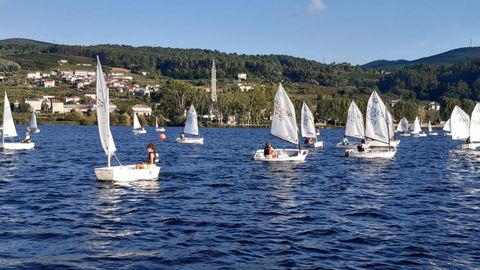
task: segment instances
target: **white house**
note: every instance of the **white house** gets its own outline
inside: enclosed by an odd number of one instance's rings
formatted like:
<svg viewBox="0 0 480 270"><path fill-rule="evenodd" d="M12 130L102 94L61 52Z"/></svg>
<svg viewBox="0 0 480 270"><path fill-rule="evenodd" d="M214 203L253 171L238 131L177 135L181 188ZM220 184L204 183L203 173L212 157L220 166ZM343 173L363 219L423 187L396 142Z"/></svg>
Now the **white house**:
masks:
<svg viewBox="0 0 480 270"><path fill-rule="evenodd" d="M62 101L56 100L51 100L51 107L52 113L65 113L65 109L64 104Z"/></svg>
<svg viewBox="0 0 480 270"><path fill-rule="evenodd" d="M27 73L27 79L41 79L42 77L40 72L35 72L31 73Z"/></svg>
<svg viewBox="0 0 480 270"><path fill-rule="evenodd" d="M87 99L88 98L95 100L96 100L96 94L86 94L84 95Z"/></svg>
<svg viewBox="0 0 480 270"><path fill-rule="evenodd" d="M71 103L76 103L80 102L81 98L78 96L74 96L70 97L66 97L65 100L66 103L73 102Z"/></svg>
<svg viewBox="0 0 480 270"><path fill-rule="evenodd" d="M137 104L133 106L132 107L133 112L139 115L151 115L152 111L151 107L148 106L144 104Z"/></svg>
<svg viewBox="0 0 480 270"><path fill-rule="evenodd" d="M55 81L53 80L43 80L42 83L43 87L47 88L51 87L55 87Z"/></svg>
<svg viewBox="0 0 480 270"><path fill-rule="evenodd" d="M247 74L245 73L239 73L237 76L238 79L241 80L246 80L247 78Z"/></svg>
<svg viewBox="0 0 480 270"><path fill-rule="evenodd" d="M42 98L39 98L35 99L27 99L26 98L25 103L29 104L32 110L35 111L41 111L42 103L43 105L44 99Z"/></svg>

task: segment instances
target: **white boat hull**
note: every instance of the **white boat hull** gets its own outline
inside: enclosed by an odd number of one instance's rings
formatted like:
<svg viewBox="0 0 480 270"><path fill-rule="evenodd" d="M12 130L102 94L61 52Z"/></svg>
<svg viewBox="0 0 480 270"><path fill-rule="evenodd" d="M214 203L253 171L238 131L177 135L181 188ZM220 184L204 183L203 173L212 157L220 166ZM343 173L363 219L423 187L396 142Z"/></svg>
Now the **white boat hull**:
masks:
<svg viewBox="0 0 480 270"><path fill-rule="evenodd" d="M413 137L427 137L427 134L425 133L420 133L416 134L413 134Z"/></svg>
<svg viewBox="0 0 480 270"><path fill-rule="evenodd" d="M165 132L165 128L161 127L163 128L156 128L156 131L159 132Z"/></svg>
<svg viewBox="0 0 480 270"><path fill-rule="evenodd" d="M396 155L396 150L397 149L393 148L391 149L386 149L382 150L378 149L368 149L364 152L360 152L355 149L355 150L350 149L345 151L345 156L347 157L360 158L368 158L366 159L375 158L392 158Z"/></svg>
<svg viewBox="0 0 480 270"><path fill-rule="evenodd" d="M185 137L187 138L178 138L175 140L177 143L190 144L204 144L204 138L191 138Z"/></svg>
<svg viewBox="0 0 480 270"><path fill-rule="evenodd" d="M442 135L444 136L451 136L451 133L447 132Z"/></svg>
<svg viewBox="0 0 480 270"><path fill-rule="evenodd" d="M40 129L35 129L31 132L36 133L40 133Z"/></svg>
<svg viewBox="0 0 480 270"><path fill-rule="evenodd" d="M299 162L303 162L308 154L308 150L303 149L299 151L298 149L277 149L275 150L278 156L274 158L266 157L265 157L264 153L264 149L261 149L256 151L253 158L257 161L278 162L284 162L288 161Z"/></svg>
<svg viewBox="0 0 480 270"><path fill-rule="evenodd" d="M116 166L99 168L95 168L95 173L98 180L105 181L124 181L147 180L157 180L160 172L160 166L151 167L153 168L136 169L136 165L127 165L125 166Z"/></svg>
<svg viewBox="0 0 480 270"><path fill-rule="evenodd" d="M0 142L0 148L2 148L6 150L29 150L34 148L35 144L36 143L30 142L31 143L11 142L6 142L2 144Z"/></svg>
<svg viewBox="0 0 480 270"><path fill-rule="evenodd" d="M400 140L393 140L390 142L390 146L389 144L377 141L367 141L367 142L370 146L371 147L398 147Z"/></svg>
<svg viewBox="0 0 480 270"><path fill-rule="evenodd" d="M403 137L409 137L412 135L409 133L400 133L399 135Z"/></svg>
<svg viewBox="0 0 480 270"><path fill-rule="evenodd" d="M135 135L146 134L147 132L146 130L142 128L143 129L133 130L133 134Z"/></svg>
<svg viewBox="0 0 480 270"><path fill-rule="evenodd" d="M461 145L461 149L466 150L476 150L480 148L480 143L471 143L467 144L463 144Z"/></svg>
<svg viewBox="0 0 480 270"><path fill-rule="evenodd" d="M430 136L436 136L439 134L436 132L432 132L427 134Z"/></svg>
<svg viewBox="0 0 480 270"><path fill-rule="evenodd" d="M357 147L358 143L355 142L353 143L346 144L338 143L336 145L337 148L350 149L355 149Z"/></svg>

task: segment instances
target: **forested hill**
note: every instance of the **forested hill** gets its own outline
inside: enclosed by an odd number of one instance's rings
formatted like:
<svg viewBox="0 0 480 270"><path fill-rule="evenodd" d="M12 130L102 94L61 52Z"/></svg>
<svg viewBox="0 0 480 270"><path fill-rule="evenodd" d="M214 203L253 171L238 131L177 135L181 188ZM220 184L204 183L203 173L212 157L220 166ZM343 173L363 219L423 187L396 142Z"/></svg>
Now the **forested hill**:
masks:
<svg viewBox="0 0 480 270"><path fill-rule="evenodd" d="M348 72L361 71L361 68L347 64L335 64L327 65L314 61L301 58L283 55L244 55L233 53L224 53L212 50L194 49L181 49L157 47L135 47L123 45L103 45L81 46L53 44L22 39L9 39L0 41L0 58L4 58L10 61L16 62L22 66L20 59L31 59L27 64L27 69L46 68L45 63L39 63L37 68L34 59L40 54L61 55L83 57L93 59L98 55L104 65L127 68L135 72L146 71L178 79L205 79L209 77L212 59L216 60L218 78L235 78L238 73L248 73L250 77L258 78L264 81L282 81L301 82L314 81L320 85L331 86L336 85L340 75Z"/></svg>
<svg viewBox="0 0 480 270"><path fill-rule="evenodd" d="M440 65L449 65L458 64L474 60L480 59L480 47L467 47L465 48L459 48L435 55L414 60L410 61L404 60L393 60L395 61L381 60L374 61L363 65L363 67L367 68L378 69L391 70L395 68L400 68L409 65L425 64Z"/></svg>

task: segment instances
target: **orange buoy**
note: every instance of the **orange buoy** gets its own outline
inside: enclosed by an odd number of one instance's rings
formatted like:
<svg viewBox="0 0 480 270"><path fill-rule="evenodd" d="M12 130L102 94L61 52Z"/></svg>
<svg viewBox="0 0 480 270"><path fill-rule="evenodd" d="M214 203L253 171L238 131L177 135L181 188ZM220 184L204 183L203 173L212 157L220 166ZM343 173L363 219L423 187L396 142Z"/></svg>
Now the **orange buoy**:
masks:
<svg viewBox="0 0 480 270"><path fill-rule="evenodd" d="M159 135L159 139L163 141L164 140L166 139L166 135L162 133L162 134Z"/></svg>

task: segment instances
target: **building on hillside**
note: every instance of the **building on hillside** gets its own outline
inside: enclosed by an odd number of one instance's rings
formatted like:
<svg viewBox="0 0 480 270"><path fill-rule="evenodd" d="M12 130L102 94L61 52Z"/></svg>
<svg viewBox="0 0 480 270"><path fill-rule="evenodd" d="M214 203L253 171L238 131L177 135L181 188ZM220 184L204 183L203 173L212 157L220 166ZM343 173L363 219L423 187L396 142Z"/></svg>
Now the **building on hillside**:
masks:
<svg viewBox="0 0 480 270"><path fill-rule="evenodd" d="M392 99L391 102L391 106L394 107L395 107L396 104L402 100L400 99Z"/></svg>
<svg viewBox="0 0 480 270"><path fill-rule="evenodd" d="M61 101L52 99L51 102L51 107L52 113L65 113L65 107L63 102Z"/></svg>
<svg viewBox="0 0 480 270"><path fill-rule="evenodd" d="M84 94L85 98L90 98L92 100L96 100L96 94Z"/></svg>
<svg viewBox="0 0 480 270"><path fill-rule="evenodd" d="M62 59L61 59L58 61L60 65L63 65L68 64L68 60Z"/></svg>
<svg viewBox="0 0 480 270"><path fill-rule="evenodd" d="M428 110L433 110L440 111L441 106L440 105L438 102L430 102L428 105Z"/></svg>
<svg viewBox="0 0 480 270"><path fill-rule="evenodd" d="M53 87L55 87L55 81L53 80L42 80L42 86L46 88Z"/></svg>
<svg viewBox="0 0 480 270"><path fill-rule="evenodd" d="M5 81L5 77L4 76L0 76L0 82L4 82Z"/></svg>
<svg viewBox="0 0 480 270"><path fill-rule="evenodd" d="M132 107L132 111L137 114L140 115L147 115L147 116L151 115L152 111L151 107L147 106L149 105L141 104L137 104L133 106Z"/></svg>
<svg viewBox="0 0 480 270"><path fill-rule="evenodd" d="M65 103L71 103L75 104L80 102L81 98L78 96L73 96L71 97L66 97L65 99Z"/></svg>
<svg viewBox="0 0 480 270"><path fill-rule="evenodd" d="M35 99L27 99L26 98L25 103L30 105L31 109L34 111L41 111L42 107L42 105L45 101L45 99L41 98L37 98Z"/></svg>
<svg viewBox="0 0 480 270"><path fill-rule="evenodd" d="M237 76L238 79L241 80L246 80L247 78L247 74L245 73L239 73Z"/></svg>
<svg viewBox="0 0 480 270"><path fill-rule="evenodd" d="M28 73L27 74L27 79L34 79L32 80L40 79L42 78L41 73L42 72L36 71L38 72Z"/></svg>

